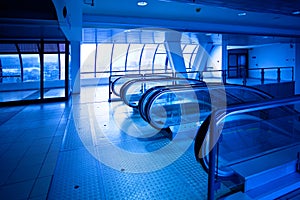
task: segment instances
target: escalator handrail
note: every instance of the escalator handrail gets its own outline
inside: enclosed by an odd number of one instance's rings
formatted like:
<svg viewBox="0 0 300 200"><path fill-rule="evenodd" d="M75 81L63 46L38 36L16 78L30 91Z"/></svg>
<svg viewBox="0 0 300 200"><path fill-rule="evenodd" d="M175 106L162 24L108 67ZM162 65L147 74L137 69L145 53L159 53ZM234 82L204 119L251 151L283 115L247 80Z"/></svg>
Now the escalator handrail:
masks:
<svg viewBox="0 0 300 200"><path fill-rule="evenodd" d="M155 81L159 82L167 80L168 81L178 81L197 82L201 83L203 82L196 79L179 78L177 77L164 77L163 79L159 78L146 78L136 79L128 81L124 84L122 86L120 90L120 96L124 103L129 106L132 107L136 108L139 106L137 105L131 105L130 102L128 102L126 98L126 94L128 90L132 85L138 83L136 82L140 82L141 84L149 82L155 82ZM181 83L180 85L182 85Z"/></svg>
<svg viewBox="0 0 300 200"><path fill-rule="evenodd" d="M201 148L202 145L209 131L209 127L211 123L215 123L215 126L218 127L225 118L231 115L244 113L267 109L274 108L282 106L286 106L294 104L298 102L300 102L300 95L295 95L295 96L287 98L281 98L271 99L261 102L255 102L229 106L225 109L214 110L204 121L201 125L198 130L195 138L194 149L194 154L196 159L202 166L207 173L209 169L206 167L208 166L204 157L199 158L198 156L200 152ZM211 122L211 116L215 116L214 122ZM218 144L219 140L215 142ZM225 178L231 178L229 177L222 177ZM217 127L216 130L218 129ZM217 155L212 155L215 156Z"/></svg>
<svg viewBox="0 0 300 200"><path fill-rule="evenodd" d="M225 109L220 109L213 112L216 112L215 117L216 115L216 124L219 125L222 120L231 115L236 114L261 110L273 108L281 106L285 106L293 104L299 101L300 101L300 95L294 95L294 96L286 98L277 98L259 102L246 103L235 105L230 106Z"/></svg>
<svg viewBox="0 0 300 200"><path fill-rule="evenodd" d="M116 83L120 80L126 78L133 78L131 79L126 81L122 84L126 84L125 83L134 79L144 78L151 77L160 77L164 78L166 77L170 77L172 76L168 76L164 74L125 74L127 75L123 75L115 79L111 84L112 91L115 95L119 97L120 95L120 91L117 92L115 88Z"/></svg>
<svg viewBox="0 0 300 200"><path fill-rule="evenodd" d="M142 118L153 126L157 128L151 121L151 116L150 118L149 112L155 99L164 93L169 92L171 88L172 89L172 91L181 90L179 91L186 90L191 90L191 88L194 92L196 89L205 89L205 88L209 90L210 88L205 87L205 82L201 83L203 84L186 85L174 86L175 87L170 88L167 86L158 87L156 92L149 93L145 93L140 100L139 105L139 110L142 117ZM212 86L216 87L214 89L218 87L224 87L224 86L228 88L233 87L237 87L252 91L261 96L262 98L267 99L272 98L270 95L256 88L234 84L225 84L227 85L219 84L214 84L210 83L210 87ZM148 99L147 103L142 102L146 99ZM147 95L152 95L148 98ZM155 86L153 89L155 90Z"/></svg>
<svg viewBox="0 0 300 200"><path fill-rule="evenodd" d="M156 98L157 97L164 93L168 92L171 90L180 90L189 88L197 86L204 87L205 87L205 82L199 82L199 84L183 85L178 85L160 86L156 86L151 88L145 92L142 96L138 105L139 112L143 119L149 123L151 122L151 121L148 114L151 106L153 102Z"/></svg>
<svg viewBox="0 0 300 200"><path fill-rule="evenodd" d="M115 88L116 83L120 80L124 78L139 78L144 77L140 74L133 74L131 75L127 75L121 76L117 78L112 82L112 86L110 87L112 87L112 91L115 95L119 97L120 96L120 92L117 92ZM124 83L123 83L124 85L127 81ZM130 81L129 79L128 81Z"/></svg>

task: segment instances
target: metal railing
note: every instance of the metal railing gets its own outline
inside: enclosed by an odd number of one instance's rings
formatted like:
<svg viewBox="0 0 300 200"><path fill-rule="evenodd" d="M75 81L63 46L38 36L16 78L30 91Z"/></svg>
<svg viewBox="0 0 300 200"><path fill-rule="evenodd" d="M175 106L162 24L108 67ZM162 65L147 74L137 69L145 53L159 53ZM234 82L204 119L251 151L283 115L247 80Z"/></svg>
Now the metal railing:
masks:
<svg viewBox="0 0 300 200"><path fill-rule="evenodd" d="M278 83L285 81L289 81L293 82L294 80L294 67L273 67L269 68L257 68L245 69L243 68L239 71L230 69L226 70L208 70L200 72L199 77L200 75L200 80L205 81L209 81L218 78L225 84L228 83L233 82L244 85L248 85L252 82L255 84ZM239 78L241 82L237 82Z"/></svg>
<svg viewBox="0 0 300 200"><path fill-rule="evenodd" d="M243 85L256 85L272 83L290 82L294 82L294 67L273 67L269 68L260 68L244 69L240 70L239 74L236 74L236 77L232 77L232 73L233 71L237 73L236 70L209 70L201 71L175 72L169 69L168 70L164 69L158 70L153 71L152 69L146 70L111 71L87 72L81 72L82 75L87 74L106 74L103 76L108 77L109 93L109 101L113 100L112 99L112 85L113 81L119 77L123 76L138 75L144 76L151 75L165 75L167 74L173 77L185 77L207 82L222 82L223 84L230 83L238 84Z"/></svg>
<svg viewBox="0 0 300 200"><path fill-rule="evenodd" d="M125 73L122 71L113 71L113 74L110 75L108 79L109 91L108 103L109 101L110 103L113 99L112 98L113 90L112 92L113 86L113 84L115 80L121 77L140 77L140 78L149 76L158 75L167 75L171 77L175 77L175 73L169 70L163 70L163 72L158 72L154 73L153 74L151 70L135 70L137 71L132 70L128 72L139 72L137 73L133 73L117 74L120 73ZM145 73L140 73L143 72Z"/></svg>
<svg viewBox="0 0 300 200"><path fill-rule="evenodd" d="M211 116L210 126L209 135L210 133L209 145L211 149L209 153L209 161L208 166L209 164L208 179L208 196L207 196L209 200L214 200L215 191L219 185L217 181L216 170L216 165L217 147L219 142L219 137L221 133L219 131L219 126L224 119L229 116L236 114L256 111L275 108L282 106L286 106L294 104L300 102L300 95L292 97L288 98L278 99L267 100L263 102L253 103L247 103L239 105L227 107L226 109L220 109L212 111Z"/></svg>

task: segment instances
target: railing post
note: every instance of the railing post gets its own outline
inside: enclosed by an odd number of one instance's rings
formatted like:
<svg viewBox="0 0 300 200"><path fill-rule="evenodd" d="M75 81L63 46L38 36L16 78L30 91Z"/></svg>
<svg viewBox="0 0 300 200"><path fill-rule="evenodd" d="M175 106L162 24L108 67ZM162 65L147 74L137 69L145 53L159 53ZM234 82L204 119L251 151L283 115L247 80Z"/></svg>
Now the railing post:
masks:
<svg viewBox="0 0 300 200"><path fill-rule="evenodd" d="M215 186L215 170L216 164L215 166L216 156L216 146L214 140L215 142L215 131L217 130L216 127L216 112L212 111L211 118L209 143L209 147L211 147L211 151L209 153L209 163L208 182L208 190L207 199L210 200L214 200Z"/></svg>
<svg viewBox="0 0 300 200"><path fill-rule="evenodd" d="M261 68L261 84L264 84L264 74L265 76L264 68Z"/></svg>
<svg viewBox="0 0 300 200"><path fill-rule="evenodd" d="M246 79L246 69L244 68L242 68L242 73L243 81L243 85L246 85L247 80Z"/></svg>
<svg viewBox="0 0 300 200"><path fill-rule="evenodd" d="M226 70L222 70L222 78L223 84L226 84Z"/></svg>
<svg viewBox="0 0 300 200"><path fill-rule="evenodd" d="M281 79L281 68L278 68L277 71L277 82L280 83Z"/></svg>
<svg viewBox="0 0 300 200"><path fill-rule="evenodd" d="M203 71L200 72L199 80L202 81L203 81Z"/></svg>
<svg viewBox="0 0 300 200"><path fill-rule="evenodd" d="M108 102L111 102L112 86L111 83L112 85L111 76L110 74L109 79L109 97Z"/></svg>
<svg viewBox="0 0 300 200"><path fill-rule="evenodd" d="M3 80L3 76L2 63L0 58L0 83L4 82L1 80Z"/></svg>

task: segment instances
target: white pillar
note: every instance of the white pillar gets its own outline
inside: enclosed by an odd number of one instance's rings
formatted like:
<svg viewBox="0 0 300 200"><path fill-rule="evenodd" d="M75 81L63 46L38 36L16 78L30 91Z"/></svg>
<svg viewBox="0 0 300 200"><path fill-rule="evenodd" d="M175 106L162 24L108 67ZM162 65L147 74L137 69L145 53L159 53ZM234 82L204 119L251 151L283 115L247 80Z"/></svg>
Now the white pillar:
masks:
<svg viewBox="0 0 300 200"><path fill-rule="evenodd" d="M228 54L227 45L227 41L223 40L222 41L222 70L227 70L228 68Z"/></svg>
<svg viewBox="0 0 300 200"><path fill-rule="evenodd" d="M70 69L71 81L71 87L70 85L73 94L79 94L80 92L80 42L76 41L71 41L71 65Z"/></svg>
<svg viewBox="0 0 300 200"><path fill-rule="evenodd" d="M166 32L165 35L165 47L168 58L172 69L176 71L177 72L186 72L186 68L185 65L182 51L181 46L181 33L177 32L173 31L175 32Z"/></svg>
<svg viewBox="0 0 300 200"><path fill-rule="evenodd" d="M225 73L227 74L225 77L225 74L223 74L222 73L223 83L226 83L226 80L228 76L227 72L229 71L227 71L228 69L228 55L227 44L227 40L226 42L223 38L222 41L222 69L223 73Z"/></svg>
<svg viewBox="0 0 300 200"><path fill-rule="evenodd" d="M300 45L299 43L295 43L295 66L294 70L295 86L295 94L300 94Z"/></svg>
<svg viewBox="0 0 300 200"><path fill-rule="evenodd" d="M202 72L204 71L207 64L208 60L210 57L210 51L212 48L213 44L211 43L203 43L202 45L199 41L199 47L196 53L196 55L194 61L192 65L192 71L197 71L201 73ZM200 78L198 77L192 77L195 78ZM198 74L200 75L202 74Z"/></svg>

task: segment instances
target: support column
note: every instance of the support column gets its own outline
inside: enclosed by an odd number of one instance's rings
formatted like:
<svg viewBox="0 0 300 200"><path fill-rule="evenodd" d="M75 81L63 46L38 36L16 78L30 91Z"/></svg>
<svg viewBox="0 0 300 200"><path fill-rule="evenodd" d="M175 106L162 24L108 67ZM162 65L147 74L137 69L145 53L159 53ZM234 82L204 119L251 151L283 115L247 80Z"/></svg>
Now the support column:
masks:
<svg viewBox="0 0 300 200"><path fill-rule="evenodd" d="M213 41L211 37L209 36L203 36L203 34L196 34L199 45L198 52L197 50L196 56L193 63L192 67L192 71L199 71L200 73L205 70L206 65L208 60L210 56L210 52L213 46Z"/></svg>
<svg viewBox="0 0 300 200"><path fill-rule="evenodd" d="M175 32L166 32L165 35L165 47L169 62L170 62L171 68L177 72L186 72L186 68L185 65L182 51L181 46L181 33L177 32L173 31Z"/></svg>
<svg viewBox="0 0 300 200"><path fill-rule="evenodd" d="M228 54L227 45L228 45L226 40L222 39L222 77L224 85L226 83L228 67Z"/></svg>
<svg viewBox="0 0 300 200"><path fill-rule="evenodd" d="M196 54L196 56L192 65L192 71L197 71L201 72L205 70L205 67L208 59L210 55L209 54L210 49L211 51L212 45L213 44L204 43L206 44L199 44L199 46L198 50Z"/></svg>
<svg viewBox="0 0 300 200"><path fill-rule="evenodd" d="M76 41L71 41L71 64L70 68L71 80L71 87L70 85L73 94L79 94L80 92L80 42Z"/></svg>
<svg viewBox="0 0 300 200"><path fill-rule="evenodd" d="M58 20L60 27L66 38L70 43L71 48L70 49L71 60L70 67L70 71L69 71L71 79L70 84L70 89L72 94L80 93L80 44L82 37L82 1L62 0L52 0L55 7Z"/></svg>
<svg viewBox="0 0 300 200"><path fill-rule="evenodd" d="M300 45L299 43L295 43L295 66L294 70L295 84L295 94L300 94Z"/></svg>

